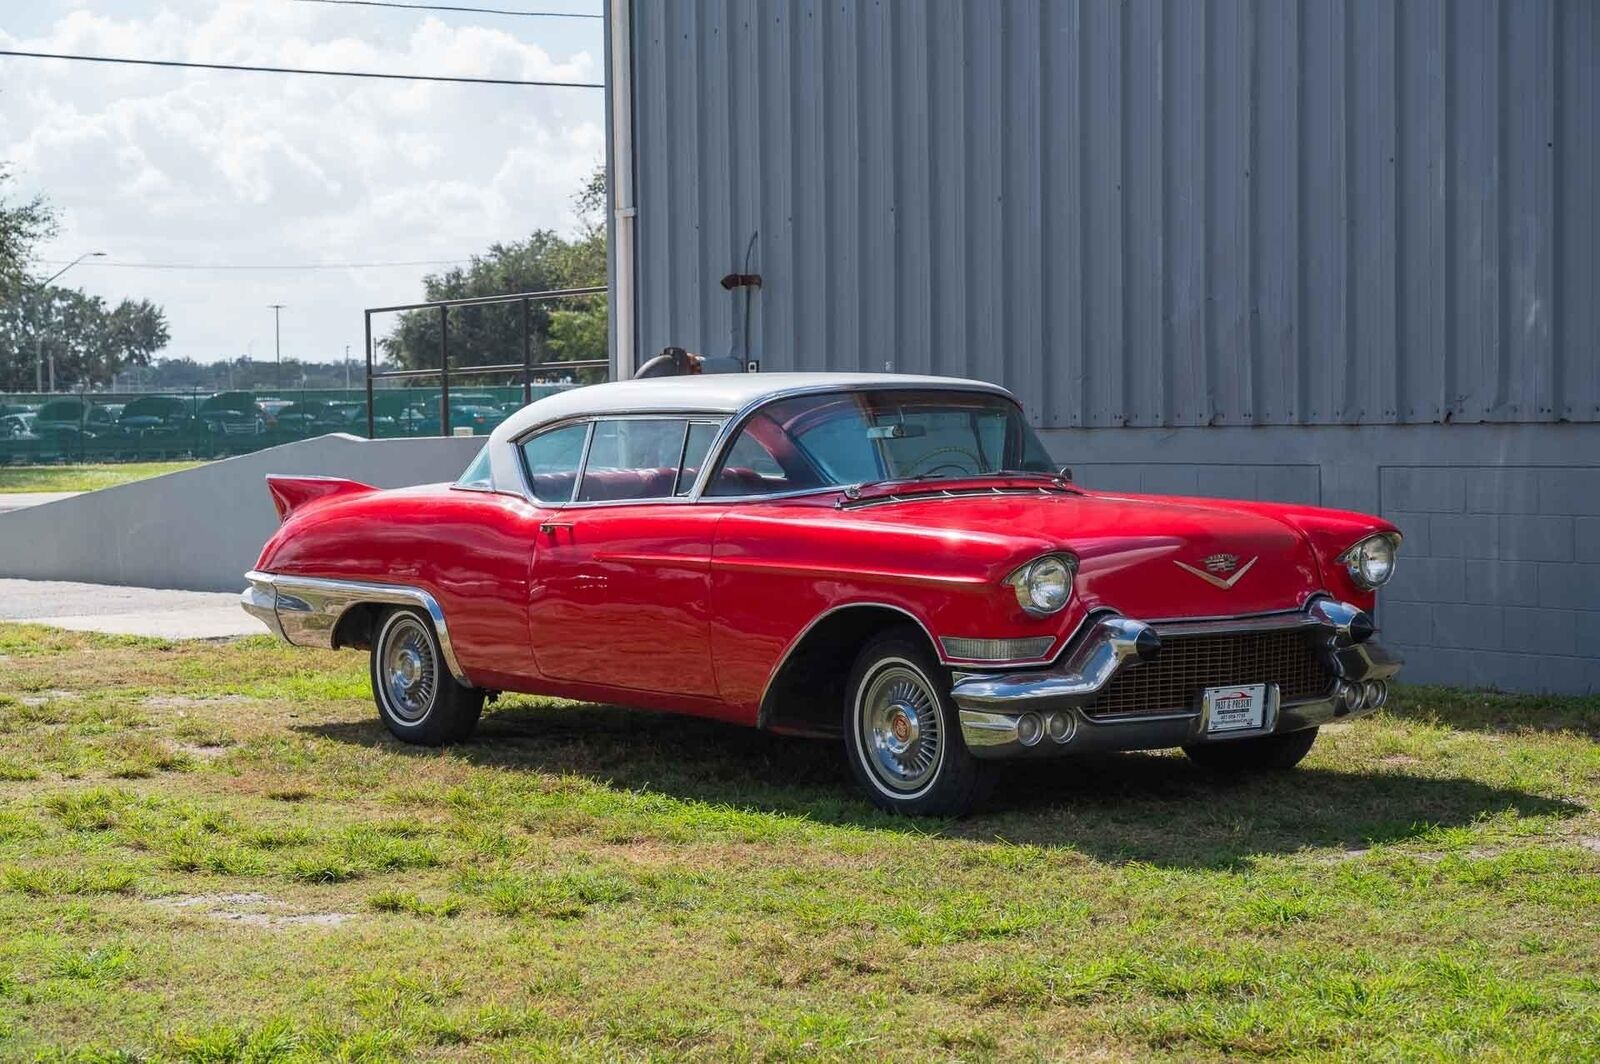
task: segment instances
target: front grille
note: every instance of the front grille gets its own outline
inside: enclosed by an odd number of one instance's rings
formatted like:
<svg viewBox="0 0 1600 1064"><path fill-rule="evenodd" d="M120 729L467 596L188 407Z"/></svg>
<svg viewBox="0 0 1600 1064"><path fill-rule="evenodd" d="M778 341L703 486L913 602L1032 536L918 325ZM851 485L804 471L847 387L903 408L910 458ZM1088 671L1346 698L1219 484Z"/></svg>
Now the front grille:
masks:
<svg viewBox="0 0 1600 1064"><path fill-rule="evenodd" d="M1314 642L1315 633L1296 629L1273 631L1163 637L1160 654L1154 661L1126 665L1084 710L1091 717L1198 711L1204 688L1227 685L1277 683L1283 703L1320 698L1332 688L1333 674L1319 659Z"/></svg>

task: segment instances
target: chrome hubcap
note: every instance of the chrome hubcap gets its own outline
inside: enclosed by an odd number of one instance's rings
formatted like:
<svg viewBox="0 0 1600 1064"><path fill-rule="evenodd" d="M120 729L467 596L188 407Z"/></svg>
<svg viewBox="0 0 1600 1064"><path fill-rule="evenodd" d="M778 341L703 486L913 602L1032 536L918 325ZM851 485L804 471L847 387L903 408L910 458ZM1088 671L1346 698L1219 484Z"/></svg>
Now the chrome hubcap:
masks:
<svg viewBox="0 0 1600 1064"><path fill-rule="evenodd" d="M890 665L875 675L863 693L861 720L862 738L868 766L883 783L898 791L914 791L924 785L936 772L939 761L941 737L939 710L936 697L921 674L906 666Z"/></svg>
<svg viewBox="0 0 1600 1064"><path fill-rule="evenodd" d="M412 617L403 617L394 621L388 629L381 658L385 700L395 717L406 723L416 723L426 716L431 707L436 689L437 667L431 639L421 622Z"/></svg>

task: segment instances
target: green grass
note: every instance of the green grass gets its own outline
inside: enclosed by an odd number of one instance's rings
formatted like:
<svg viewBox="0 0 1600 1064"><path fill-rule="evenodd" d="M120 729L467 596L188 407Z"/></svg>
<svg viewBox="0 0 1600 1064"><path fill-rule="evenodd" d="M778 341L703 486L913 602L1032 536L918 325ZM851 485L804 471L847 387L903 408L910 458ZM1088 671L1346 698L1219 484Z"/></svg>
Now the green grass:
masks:
<svg viewBox="0 0 1600 1064"><path fill-rule="evenodd" d="M474 741L446 752L402 747L385 736L367 700L362 657L285 649L264 640L180 645L0 625L0 1059L212 1061L446 1059L714 1060L1313 1059L1600 1060L1600 699L1544 699L1404 688L1382 715L1326 730L1300 771L1273 779L1219 780L1168 754L1016 766L987 812L960 822L906 822L879 815L856 797L836 748L693 720L512 697L492 704Z"/></svg>
<svg viewBox="0 0 1600 1064"><path fill-rule="evenodd" d="M89 491L131 482L167 473L196 467L205 463L192 461L168 461L77 465L0 467L0 493Z"/></svg>

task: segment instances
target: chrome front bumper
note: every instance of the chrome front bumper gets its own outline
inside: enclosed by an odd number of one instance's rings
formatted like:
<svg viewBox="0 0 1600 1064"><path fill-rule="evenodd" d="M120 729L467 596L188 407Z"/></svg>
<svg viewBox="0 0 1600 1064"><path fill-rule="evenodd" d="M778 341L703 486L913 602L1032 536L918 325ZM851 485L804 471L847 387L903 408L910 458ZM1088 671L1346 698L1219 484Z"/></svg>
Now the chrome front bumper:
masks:
<svg viewBox="0 0 1600 1064"><path fill-rule="evenodd" d="M1399 670L1403 660L1371 640L1375 628L1370 617L1355 606L1323 598L1314 601L1302 612L1220 622L1183 622L1155 625L1114 615L1096 616L1053 667L1002 673L958 674L952 689L965 742L975 756L990 758L1048 756L1053 754L1166 748L1298 730L1373 713L1387 697L1387 683ZM1319 655L1335 679L1332 692L1325 698L1281 704L1276 686L1269 686L1262 729L1209 735L1203 707L1174 712L1092 716L1084 711L1122 670L1159 657L1162 636L1263 632L1303 629L1313 634ZM1236 678L1218 677L1218 684L1237 682Z"/></svg>

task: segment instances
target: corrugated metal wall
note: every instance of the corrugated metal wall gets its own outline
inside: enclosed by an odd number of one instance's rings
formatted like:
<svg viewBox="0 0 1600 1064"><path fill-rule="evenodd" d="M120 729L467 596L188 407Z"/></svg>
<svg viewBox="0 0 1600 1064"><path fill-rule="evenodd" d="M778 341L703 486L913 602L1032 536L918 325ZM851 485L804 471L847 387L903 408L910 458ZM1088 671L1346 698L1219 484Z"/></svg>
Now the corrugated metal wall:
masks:
<svg viewBox="0 0 1600 1064"><path fill-rule="evenodd" d="M742 297L723 292L717 280L749 263L766 281L752 304L750 353L768 369L864 368L974 375L1012 386L1043 425L1074 426L1600 420L1600 4L1590 0L1212 0L970 0L634 0L640 356L674 343L715 355L744 351Z"/></svg>

